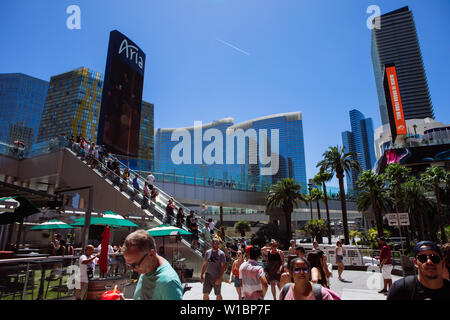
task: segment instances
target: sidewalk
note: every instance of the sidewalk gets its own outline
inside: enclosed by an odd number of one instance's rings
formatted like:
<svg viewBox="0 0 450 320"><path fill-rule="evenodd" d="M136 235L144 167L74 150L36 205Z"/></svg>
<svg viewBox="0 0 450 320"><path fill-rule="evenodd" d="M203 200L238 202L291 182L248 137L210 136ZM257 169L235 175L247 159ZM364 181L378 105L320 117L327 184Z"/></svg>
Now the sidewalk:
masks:
<svg viewBox="0 0 450 320"><path fill-rule="evenodd" d="M333 276L330 280L331 284L331 290L335 291L340 296L342 300L386 300L386 296L383 294L379 294L378 291L382 289L383 281L380 272L350 271L344 271L342 277L347 281L352 281L350 282L342 282L337 279L337 271L333 269ZM203 296L202 291L202 285L198 282L197 282L187 284L193 288L184 294L183 300L201 300ZM224 300L237 300L237 293L233 284L229 284L223 281L222 286L222 296ZM270 285L265 297L265 300L273 300ZM393 282L403 277L392 275ZM210 296L211 301L216 298L212 289ZM277 289L276 297L278 298L279 290Z"/></svg>

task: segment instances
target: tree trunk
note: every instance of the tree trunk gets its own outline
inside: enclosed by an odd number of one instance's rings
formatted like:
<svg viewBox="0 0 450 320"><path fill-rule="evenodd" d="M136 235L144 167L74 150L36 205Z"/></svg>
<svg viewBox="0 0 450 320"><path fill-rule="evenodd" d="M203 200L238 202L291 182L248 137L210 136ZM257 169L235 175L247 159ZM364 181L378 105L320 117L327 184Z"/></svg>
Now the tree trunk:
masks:
<svg viewBox="0 0 450 320"><path fill-rule="evenodd" d="M292 236L291 225L291 216L292 210L290 210L284 209L286 224L286 229L287 235L284 240L285 240L284 242L285 250L287 250L289 248L290 244L290 240Z"/></svg>
<svg viewBox="0 0 450 320"><path fill-rule="evenodd" d="M330 220L328 204L327 194L326 189L325 182L323 182L324 197L325 201L326 213L327 219L328 237L328 243L331 244L331 229Z"/></svg>
<svg viewBox="0 0 450 320"><path fill-rule="evenodd" d="M447 243L447 238L444 227L444 223L441 205L440 195L438 183L436 181L434 184L435 192L437 203L437 210L439 218L440 229L441 233L441 238L442 244Z"/></svg>
<svg viewBox="0 0 450 320"><path fill-rule="evenodd" d="M403 197L401 189L401 184L399 179L397 179L398 200L397 210L401 210L397 212L405 212L405 210L403 208ZM399 228L403 228L406 239L406 248L407 252L411 252L410 240L410 236L408 227L406 225L405 227L399 226Z"/></svg>
<svg viewBox="0 0 450 320"><path fill-rule="evenodd" d="M319 200L320 199L316 200L318 215L318 219L321 219L320 206Z"/></svg>
<svg viewBox="0 0 450 320"><path fill-rule="evenodd" d="M347 218L347 213L346 204L345 193L344 189L343 174L337 174L339 183L340 193L341 202L342 214L342 220L344 232L344 244L348 245L349 243L349 234Z"/></svg>
<svg viewBox="0 0 450 320"><path fill-rule="evenodd" d="M372 209L376 220L378 237L383 237L383 228L382 219L380 214L378 210L378 208L375 197L374 192L372 188L370 188L370 194L372 206Z"/></svg>

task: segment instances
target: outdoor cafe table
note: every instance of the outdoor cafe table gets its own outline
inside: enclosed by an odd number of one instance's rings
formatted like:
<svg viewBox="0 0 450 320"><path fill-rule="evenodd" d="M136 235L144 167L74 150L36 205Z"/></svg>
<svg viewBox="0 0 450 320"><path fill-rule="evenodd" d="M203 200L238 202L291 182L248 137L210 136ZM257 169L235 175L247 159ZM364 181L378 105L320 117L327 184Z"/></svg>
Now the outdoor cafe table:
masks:
<svg viewBox="0 0 450 320"><path fill-rule="evenodd" d="M29 262L35 264L39 264L41 268L41 277L39 290L37 300L43 300L44 287L45 283L44 284L45 278L45 272L55 264L57 263L61 263L65 260L63 259L57 259L51 258L53 259L47 259L39 261L35 261Z"/></svg>

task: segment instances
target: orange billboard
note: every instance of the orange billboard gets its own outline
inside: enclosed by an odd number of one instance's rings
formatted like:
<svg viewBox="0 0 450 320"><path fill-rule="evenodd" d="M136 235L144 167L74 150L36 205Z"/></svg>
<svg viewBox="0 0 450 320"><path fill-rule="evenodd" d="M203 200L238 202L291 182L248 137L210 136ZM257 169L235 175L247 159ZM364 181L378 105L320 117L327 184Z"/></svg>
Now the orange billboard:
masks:
<svg viewBox="0 0 450 320"><path fill-rule="evenodd" d="M386 67L386 75L389 87L390 95L391 99L396 130L397 135L406 135L407 131L405 119L403 112L402 102L401 99L400 92L398 84L396 71L395 66Z"/></svg>

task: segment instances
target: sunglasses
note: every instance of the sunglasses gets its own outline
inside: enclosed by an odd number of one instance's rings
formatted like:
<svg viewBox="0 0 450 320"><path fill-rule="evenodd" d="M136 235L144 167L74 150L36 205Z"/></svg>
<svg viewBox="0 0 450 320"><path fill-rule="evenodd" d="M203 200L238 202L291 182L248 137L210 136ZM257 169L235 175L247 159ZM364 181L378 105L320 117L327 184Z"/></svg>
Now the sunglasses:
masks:
<svg viewBox="0 0 450 320"><path fill-rule="evenodd" d="M308 273L309 269L306 267L304 268L294 268L294 272L295 274L299 274L301 270L302 271L304 272L302 273Z"/></svg>
<svg viewBox="0 0 450 320"><path fill-rule="evenodd" d="M426 263L428 260L429 259L433 264L437 264L441 261L441 257L438 255L433 254L429 255L423 254L419 254L421 255L417 255L416 259L422 263Z"/></svg>
<svg viewBox="0 0 450 320"><path fill-rule="evenodd" d="M134 269L138 269L142 263L144 259L148 256L149 252L147 252L141 259L138 263L128 264L127 262L127 266L130 268Z"/></svg>

